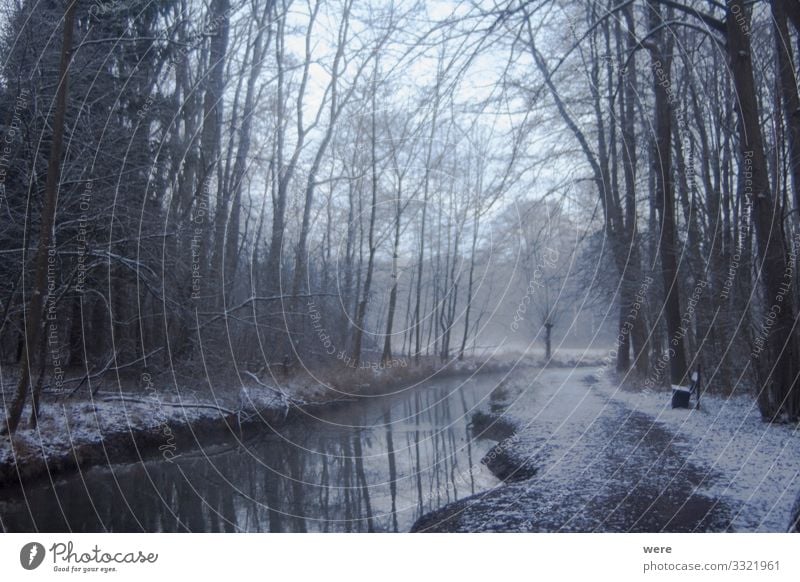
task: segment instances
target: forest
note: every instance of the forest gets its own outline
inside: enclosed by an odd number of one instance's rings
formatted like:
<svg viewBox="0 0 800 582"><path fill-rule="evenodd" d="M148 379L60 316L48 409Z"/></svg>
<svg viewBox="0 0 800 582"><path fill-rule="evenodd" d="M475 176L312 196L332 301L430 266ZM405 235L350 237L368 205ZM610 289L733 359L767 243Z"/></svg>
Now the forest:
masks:
<svg viewBox="0 0 800 582"><path fill-rule="evenodd" d="M701 375L703 395L746 395L766 427L795 426L800 418L800 274L797 269L800 234L800 6L796 0L363 0L1 0L0 7L0 375L5 441L67 403L105 396L109 415L155 387L162 399L179 398L189 386L199 403L225 410L242 390L267 386L289 400L300 377L339 393L345 385L415 381L449 368L527 361L540 365L590 365L599 378L648 393L690 384L692 373Z"/></svg>

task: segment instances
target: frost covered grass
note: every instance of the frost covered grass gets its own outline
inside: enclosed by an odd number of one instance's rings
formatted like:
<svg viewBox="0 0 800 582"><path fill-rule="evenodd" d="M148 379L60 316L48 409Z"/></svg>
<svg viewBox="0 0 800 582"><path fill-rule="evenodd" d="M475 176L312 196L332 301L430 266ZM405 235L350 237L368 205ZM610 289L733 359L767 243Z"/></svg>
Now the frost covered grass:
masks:
<svg viewBox="0 0 800 582"><path fill-rule="evenodd" d="M207 409L145 401L137 402L115 400L108 402L101 397L90 401L67 401L45 407L40 414L37 428L32 428L25 422L12 438L4 437L0 443L0 480L14 483L13 476L18 472L33 477L42 472L57 472L61 469L83 464L88 448L95 449L91 456L112 463L117 452L112 442L126 436L132 448L133 442L129 439L138 434L148 434L156 444L156 449L165 457L176 453L175 432L180 427L186 428L200 421L218 418L220 412Z"/></svg>
<svg viewBox="0 0 800 582"><path fill-rule="evenodd" d="M500 362L525 366L533 366L539 368L572 368L599 367L603 365L604 360L608 355L608 348L573 348L558 346L554 346L551 359L547 360L544 348L538 345L505 349L494 355L494 359Z"/></svg>

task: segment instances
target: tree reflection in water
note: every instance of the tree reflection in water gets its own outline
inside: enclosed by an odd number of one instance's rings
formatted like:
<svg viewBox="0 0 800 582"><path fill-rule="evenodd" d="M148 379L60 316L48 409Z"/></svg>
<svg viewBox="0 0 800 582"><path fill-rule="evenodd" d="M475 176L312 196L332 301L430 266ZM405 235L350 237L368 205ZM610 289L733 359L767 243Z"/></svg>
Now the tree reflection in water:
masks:
<svg viewBox="0 0 800 582"><path fill-rule="evenodd" d="M278 532L333 531L354 532L407 530L419 515L447 503L498 483L476 459L489 444L472 444L468 419L494 384L494 378L487 376L474 380L451 379L431 382L431 387L405 392L389 399L368 399L320 418L297 421L279 432L266 432L248 442L221 444L184 453L174 462L157 461L92 469L56 482L53 488L41 485L26 489L24 497L19 490L0 492L0 516L7 531L263 531Z"/></svg>

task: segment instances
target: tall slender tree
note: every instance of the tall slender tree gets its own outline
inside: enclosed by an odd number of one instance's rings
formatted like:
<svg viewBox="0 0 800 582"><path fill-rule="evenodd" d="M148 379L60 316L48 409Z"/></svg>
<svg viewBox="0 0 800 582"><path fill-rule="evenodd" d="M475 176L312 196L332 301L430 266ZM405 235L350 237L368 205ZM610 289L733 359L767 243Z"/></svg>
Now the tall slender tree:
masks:
<svg viewBox="0 0 800 582"><path fill-rule="evenodd" d="M21 362L20 377L13 400L6 412L6 432L13 435L18 428L31 383L32 366L42 340L43 310L48 291L47 276L48 255L53 244L56 208L57 208L61 174L61 162L67 101L69 93L69 71L72 54L74 27L78 0L67 0L64 13L58 88L56 93L52 129L52 140L49 155L38 243L35 262L36 270L25 325L26 330L24 355ZM35 402L33 414L37 414L38 402Z"/></svg>

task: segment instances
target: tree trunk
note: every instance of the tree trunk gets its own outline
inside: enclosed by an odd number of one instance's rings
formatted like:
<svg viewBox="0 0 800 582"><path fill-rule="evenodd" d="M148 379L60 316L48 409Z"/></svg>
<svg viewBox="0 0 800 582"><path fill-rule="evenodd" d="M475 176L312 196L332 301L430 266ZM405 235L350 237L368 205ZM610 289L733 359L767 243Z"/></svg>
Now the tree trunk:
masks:
<svg viewBox="0 0 800 582"><path fill-rule="evenodd" d="M383 362L389 362L392 358L392 350L391 345L398 290L398 265L400 237L401 230L400 226L402 210L401 198L402 194L402 178L400 178L398 184L398 189L396 202L395 223L392 263L391 286L384 343L382 358Z"/></svg>
<svg viewBox="0 0 800 582"><path fill-rule="evenodd" d="M655 108L656 187L655 198L661 213L661 235L659 243L665 302L664 309L668 335L667 352L669 356L671 384L681 384L685 379L687 368L684 341L684 333L681 329L681 321L679 291L677 242L675 224L675 216L674 185L672 175L672 128L671 103L674 93L671 76L672 57L669 50L664 50L662 34L658 32L655 36L656 47L651 50L651 62L654 74ZM651 8L651 30L661 25L660 9L655 0L650 0Z"/></svg>
<svg viewBox="0 0 800 582"><path fill-rule="evenodd" d="M274 0L267 3L257 23L258 29L253 47L253 53L247 85L235 160L233 166L232 178L229 184L231 202L229 213L226 207L222 209L222 220L217 223L221 229L217 233L218 239L216 244L217 262L217 272L221 274L226 287L230 288L235 277L238 262L243 183L247 172L247 163L251 142L252 122L256 100L257 82L262 69L266 50L270 42L272 29L270 21L274 8ZM224 255L222 249L224 236L225 240Z"/></svg>
<svg viewBox="0 0 800 582"><path fill-rule="evenodd" d="M214 228L214 237L219 240L220 250L212 249L205 249L206 256L210 259L211 275L208 291L210 295L215 297L214 303L220 305L222 295L221 254L223 236L230 192L223 190L219 160L223 115L223 97L225 85L224 73L229 33L228 15L230 8L229 0L212 0L208 10L208 16L211 36L209 46L209 57L207 79L203 101L203 120L201 144L201 179L198 185L197 199L205 203L210 207L208 196L211 191L211 181L216 169L218 174L217 185L218 194ZM210 231L204 235L210 240Z"/></svg>
<svg viewBox="0 0 800 582"><path fill-rule="evenodd" d="M619 317L618 326L619 332L618 337L617 356L616 369L618 373L626 373L630 368L631 359L630 355L631 345L631 336L630 331L625 326L627 322L629 309L629 302L627 299L627 293L622 293L619 308ZM623 292L624 290L624 282L623 284Z"/></svg>
<svg viewBox="0 0 800 582"><path fill-rule="evenodd" d="M649 363L646 318L642 312L644 305L637 300L638 287L642 284L641 259L638 242L636 207L636 168L637 164L635 122L635 106L637 90L636 61L635 56L638 41L635 34L635 24L632 7L628 6L622 9L625 25L625 46L627 53L622 50L621 30L617 29L620 63L628 57L627 68L621 72L620 106L623 171L625 179L625 213L624 222L625 240L629 253L629 259L624 268L619 326L621 340L617 362L617 371L626 372L630 367L630 348L633 348L634 365L640 377L645 377L649 370Z"/></svg>
<svg viewBox="0 0 800 582"><path fill-rule="evenodd" d="M727 4L726 30L728 55L737 96L743 173L749 169L750 179L745 181L745 195L751 199L755 225L760 273L765 293L764 316L756 346L752 353L759 376L758 404L763 418L770 421L777 420L784 411L791 418L796 418L800 412L800 399L796 385L798 374L797 339L794 332L795 316L792 274L785 252L781 209L777 197L773 195L768 176L768 169L761 129L748 32L750 28L749 10L742 0L730 0ZM745 17L744 28L737 19L737 15Z"/></svg>
<svg viewBox="0 0 800 582"><path fill-rule="evenodd" d="M58 197L63 139L68 93L69 66L71 61L73 32L77 1L72 1L66 6L59 73L60 83L57 91L52 133L52 143L48 162L40 229L36 260L36 271L33 290L28 309L28 319L26 323L26 338L19 381L14 398L7 411L7 424L4 431L13 435L17 430L25 404L31 379L32 360L41 337L43 308L47 287L47 274L48 254L53 243L55 215Z"/></svg>
<svg viewBox="0 0 800 582"><path fill-rule="evenodd" d="M371 116L371 173L372 177L371 190L371 196L370 219L368 235L368 260L362 298L357 309L353 355L353 360L357 367L361 358L363 330L373 275L374 259L376 250L374 237L377 203L378 177L377 162L377 132L376 113L377 69L378 65L376 60L375 69L373 77L371 101L372 105Z"/></svg>
<svg viewBox="0 0 800 582"><path fill-rule="evenodd" d="M552 356L552 347L551 332L554 324L547 322L544 324L545 330L545 346L546 348L545 361L549 362Z"/></svg>
<svg viewBox="0 0 800 582"><path fill-rule="evenodd" d="M37 429L40 406L41 396L43 389L46 370L47 348L49 344L48 339L45 335L39 339L39 357L37 379L32 391L32 403L29 421L31 429Z"/></svg>
<svg viewBox="0 0 800 582"><path fill-rule="evenodd" d="M772 10L776 32L776 45L777 65L784 113L788 134L789 162L796 208L800 209L800 99L797 88L797 79L794 64L794 57L791 45L791 38L789 33L785 6L787 0L772 0Z"/></svg>
<svg viewBox="0 0 800 582"><path fill-rule="evenodd" d="M467 297L464 314L464 330L458 356L459 361L463 361L465 349L468 339L473 296L474 276L480 215L480 207L476 205L473 223L473 232L468 280Z"/></svg>

